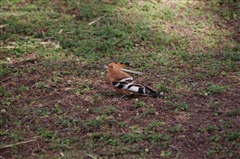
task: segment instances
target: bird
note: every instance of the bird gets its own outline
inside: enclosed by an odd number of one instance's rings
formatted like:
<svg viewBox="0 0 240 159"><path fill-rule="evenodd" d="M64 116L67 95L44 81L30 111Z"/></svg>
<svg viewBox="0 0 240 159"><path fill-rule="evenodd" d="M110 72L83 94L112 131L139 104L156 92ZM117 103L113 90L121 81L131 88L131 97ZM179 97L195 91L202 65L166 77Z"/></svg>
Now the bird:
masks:
<svg viewBox="0 0 240 159"><path fill-rule="evenodd" d="M143 74L141 72L129 70L124 68L125 66L126 65L118 62L112 62L106 66L103 67L108 70L108 72L107 77L110 84L118 93L123 94L122 98L123 97L134 94L135 95L145 95L155 97L164 98L164 96L148 87L140 82L137 81L133 79L133 77L129 74L127 72L139 74Z"/></svg>

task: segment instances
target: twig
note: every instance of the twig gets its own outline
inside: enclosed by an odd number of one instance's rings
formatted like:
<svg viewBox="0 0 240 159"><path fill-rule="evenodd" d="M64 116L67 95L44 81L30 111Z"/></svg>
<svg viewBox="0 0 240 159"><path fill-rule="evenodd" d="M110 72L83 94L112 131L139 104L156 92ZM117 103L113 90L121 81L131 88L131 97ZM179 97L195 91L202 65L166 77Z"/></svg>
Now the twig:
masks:
<svg viewBox="0 0 240 159"><path fill-rule="evenodd" d="M0 156L0 158L3 158L4 159L4 157Z"/></svg>
<svg viewBox="0 0 240 159"><path fill-rule="evenodd" d="M5 27L10 25L8 24L2 24L4 25L0 25L0 29Z"/></svg>
<svg viewBox="0 0 240 159"><path fill-rule="evenodd" d="M26 45L25 44L21 46L10 46L0 47L0 49L13 49L23 47L35 48L38 46ZM59 42L56 44L53 42L48 42L50 41L46 42L39 42L39 44L44 45L52 44L55 45L55 48L59 48L60 47Z"/></svg>
<svg viewBox="0 0 240 159"><path fill-rule="evenodd" d="M49 37L44 38L43 40L51 39L57 35L57 34L61 34L62 33L62 29L60 29L59 32Z"/></svg>
<svg viewBox="0 0 240 159"><path fill-rule="evenodd" d="M27 143L36 141L36 139L32 139L32 140L25 141L16 143L14 144L6 145L0 148L2 149L3 148L7 148L15 146L22 144L26 144Z"/></svg>
<svg viewBox="0 0 240 159"><path fill-rule="evenodd" d="M199 109L196 111L201 112L201 111L204 112L213 112L221 114L224 114L226 112L214 110L209 110Z"/></svg>
<svg viewBox="0 0 240 159"><path fill-rule="evenodd" d="M59 32L49 37L47 37L43 39L40 40L49 40L55 37L56 35L61 34L72 34L74 32L68 32L62 33L63 30L61 29Z"/></svg>
<svg viewBox="0 0 240 159"><path fill-rule="evenodd" d="M5 47L0 47L2 49L9 49L16 48L18 47L11 46L7 46Z"/></svg>
<svg viewBox="0 0 240 159"><path fill-rule="evenodd" d="M60 154L63 158L65 156L63 152L61 151L63 150L60 150Z"/></svg>
<svg viewBox="0 0 240 159"><path fill-rule="evenodd" d="M9 49L20 48L22 46L7 46L5 47L0 47L0 48L5 49ZM21 45L24 47L28 47L35 48L37 46L27 45Z"/></svg>
<svg viewBox="0 0 240 159"><path fill-rule="evenodd" d="M7 81L13 77L9 77L5 79L1 81L0 82L1 83Z"/></svg>
<svg viewBox="0 0 240 159"><path fill-rule="evenodd" d="M104 17L106 17L104 16L106 15L102 16L95 20L87 24L90 25L91 25L95 23Z"/></svg>
<svg viewBox="0 0 240 159"><path fill-rule="evenodd" d="M93 159L97 159L97 157L95 157L89 154L86 155L90 157Z"/></svg>
<svg viewBox="0 0 240 159"><path fill-rule="evenodd" d="M17 46L19 45L15 42L8 42L8 44L17 45Z"/></svg>

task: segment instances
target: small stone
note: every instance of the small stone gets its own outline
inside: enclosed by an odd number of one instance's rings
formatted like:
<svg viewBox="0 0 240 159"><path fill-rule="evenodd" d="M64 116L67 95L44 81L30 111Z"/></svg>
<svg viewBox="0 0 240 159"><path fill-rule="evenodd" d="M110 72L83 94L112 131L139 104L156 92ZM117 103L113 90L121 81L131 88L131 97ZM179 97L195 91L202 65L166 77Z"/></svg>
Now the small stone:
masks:
<svg viewBox="0 0 240 159"><path fill-rule="evenodd" d="M145 148L145 152L149 152L149 149L147 148Z"/></svg>
<svg viewBox="0 0 240 159"><path fill-rule="evenodd" d="M38 108L39 106L40 108L43 107L43 104L39 103L41 104L38 104Z"/></svg>
<svg viewBox="0 0 240 159"><path fill-rule="evenodd" d="M1 113L6 113L7 111L5 109L1 109Z"/></svg>

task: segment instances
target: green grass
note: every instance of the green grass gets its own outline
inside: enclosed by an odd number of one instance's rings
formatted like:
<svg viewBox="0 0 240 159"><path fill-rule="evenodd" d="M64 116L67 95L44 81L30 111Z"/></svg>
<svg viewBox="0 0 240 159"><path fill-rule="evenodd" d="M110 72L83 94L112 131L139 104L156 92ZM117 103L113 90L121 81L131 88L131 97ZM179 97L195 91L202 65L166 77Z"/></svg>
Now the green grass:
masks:
<svg viewBox="0 0 240 159"><path fill-rule="evenodd" d="M91 1L87 0L83 1L74 0L70 1L24 1L20 0L8 1L4 0L0 2L1 7L0 18L0 84L0 157L23 158L164 158L229 158L237 158L239 154L239 127L238 118L239 114L240 50L240 44L238 35L240 14L240 2L232 0L192 1L139 1L135 0ZM165 99L145 97L131 97L120 99L106 81L106 71L101 68L111 62L122 62L127 63L129 68L147 73L148 74L133 77L152 88L164 94ZM199 152L189 152L190 147L196 148ZM32 138L37 140L28 143ZM3 147L12 144L7 148Z"/></svg>

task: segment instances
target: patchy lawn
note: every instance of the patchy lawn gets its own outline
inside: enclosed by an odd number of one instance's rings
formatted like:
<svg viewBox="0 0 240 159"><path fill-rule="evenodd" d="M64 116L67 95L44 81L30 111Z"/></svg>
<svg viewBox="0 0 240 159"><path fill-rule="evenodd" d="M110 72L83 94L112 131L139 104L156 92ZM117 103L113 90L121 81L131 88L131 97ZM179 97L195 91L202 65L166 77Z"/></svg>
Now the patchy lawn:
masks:
<svg viewBox="0 0 240 159"><path fill-rule="evenodd" d="M0 31L1 44L0 51L0 147L0 158L128 158L225 158L240 158L240 152L240 46L240 34L239 30L240 14L240 2L232 0L192 1L139 1L135 0L107 1L81 1L15 0L1 2ZM133 76L160 92L165 93L165 99L142 97L120 99L106 81L106 71L100 68L113 61L128 63L128 67L149 74Z"/></svg>

